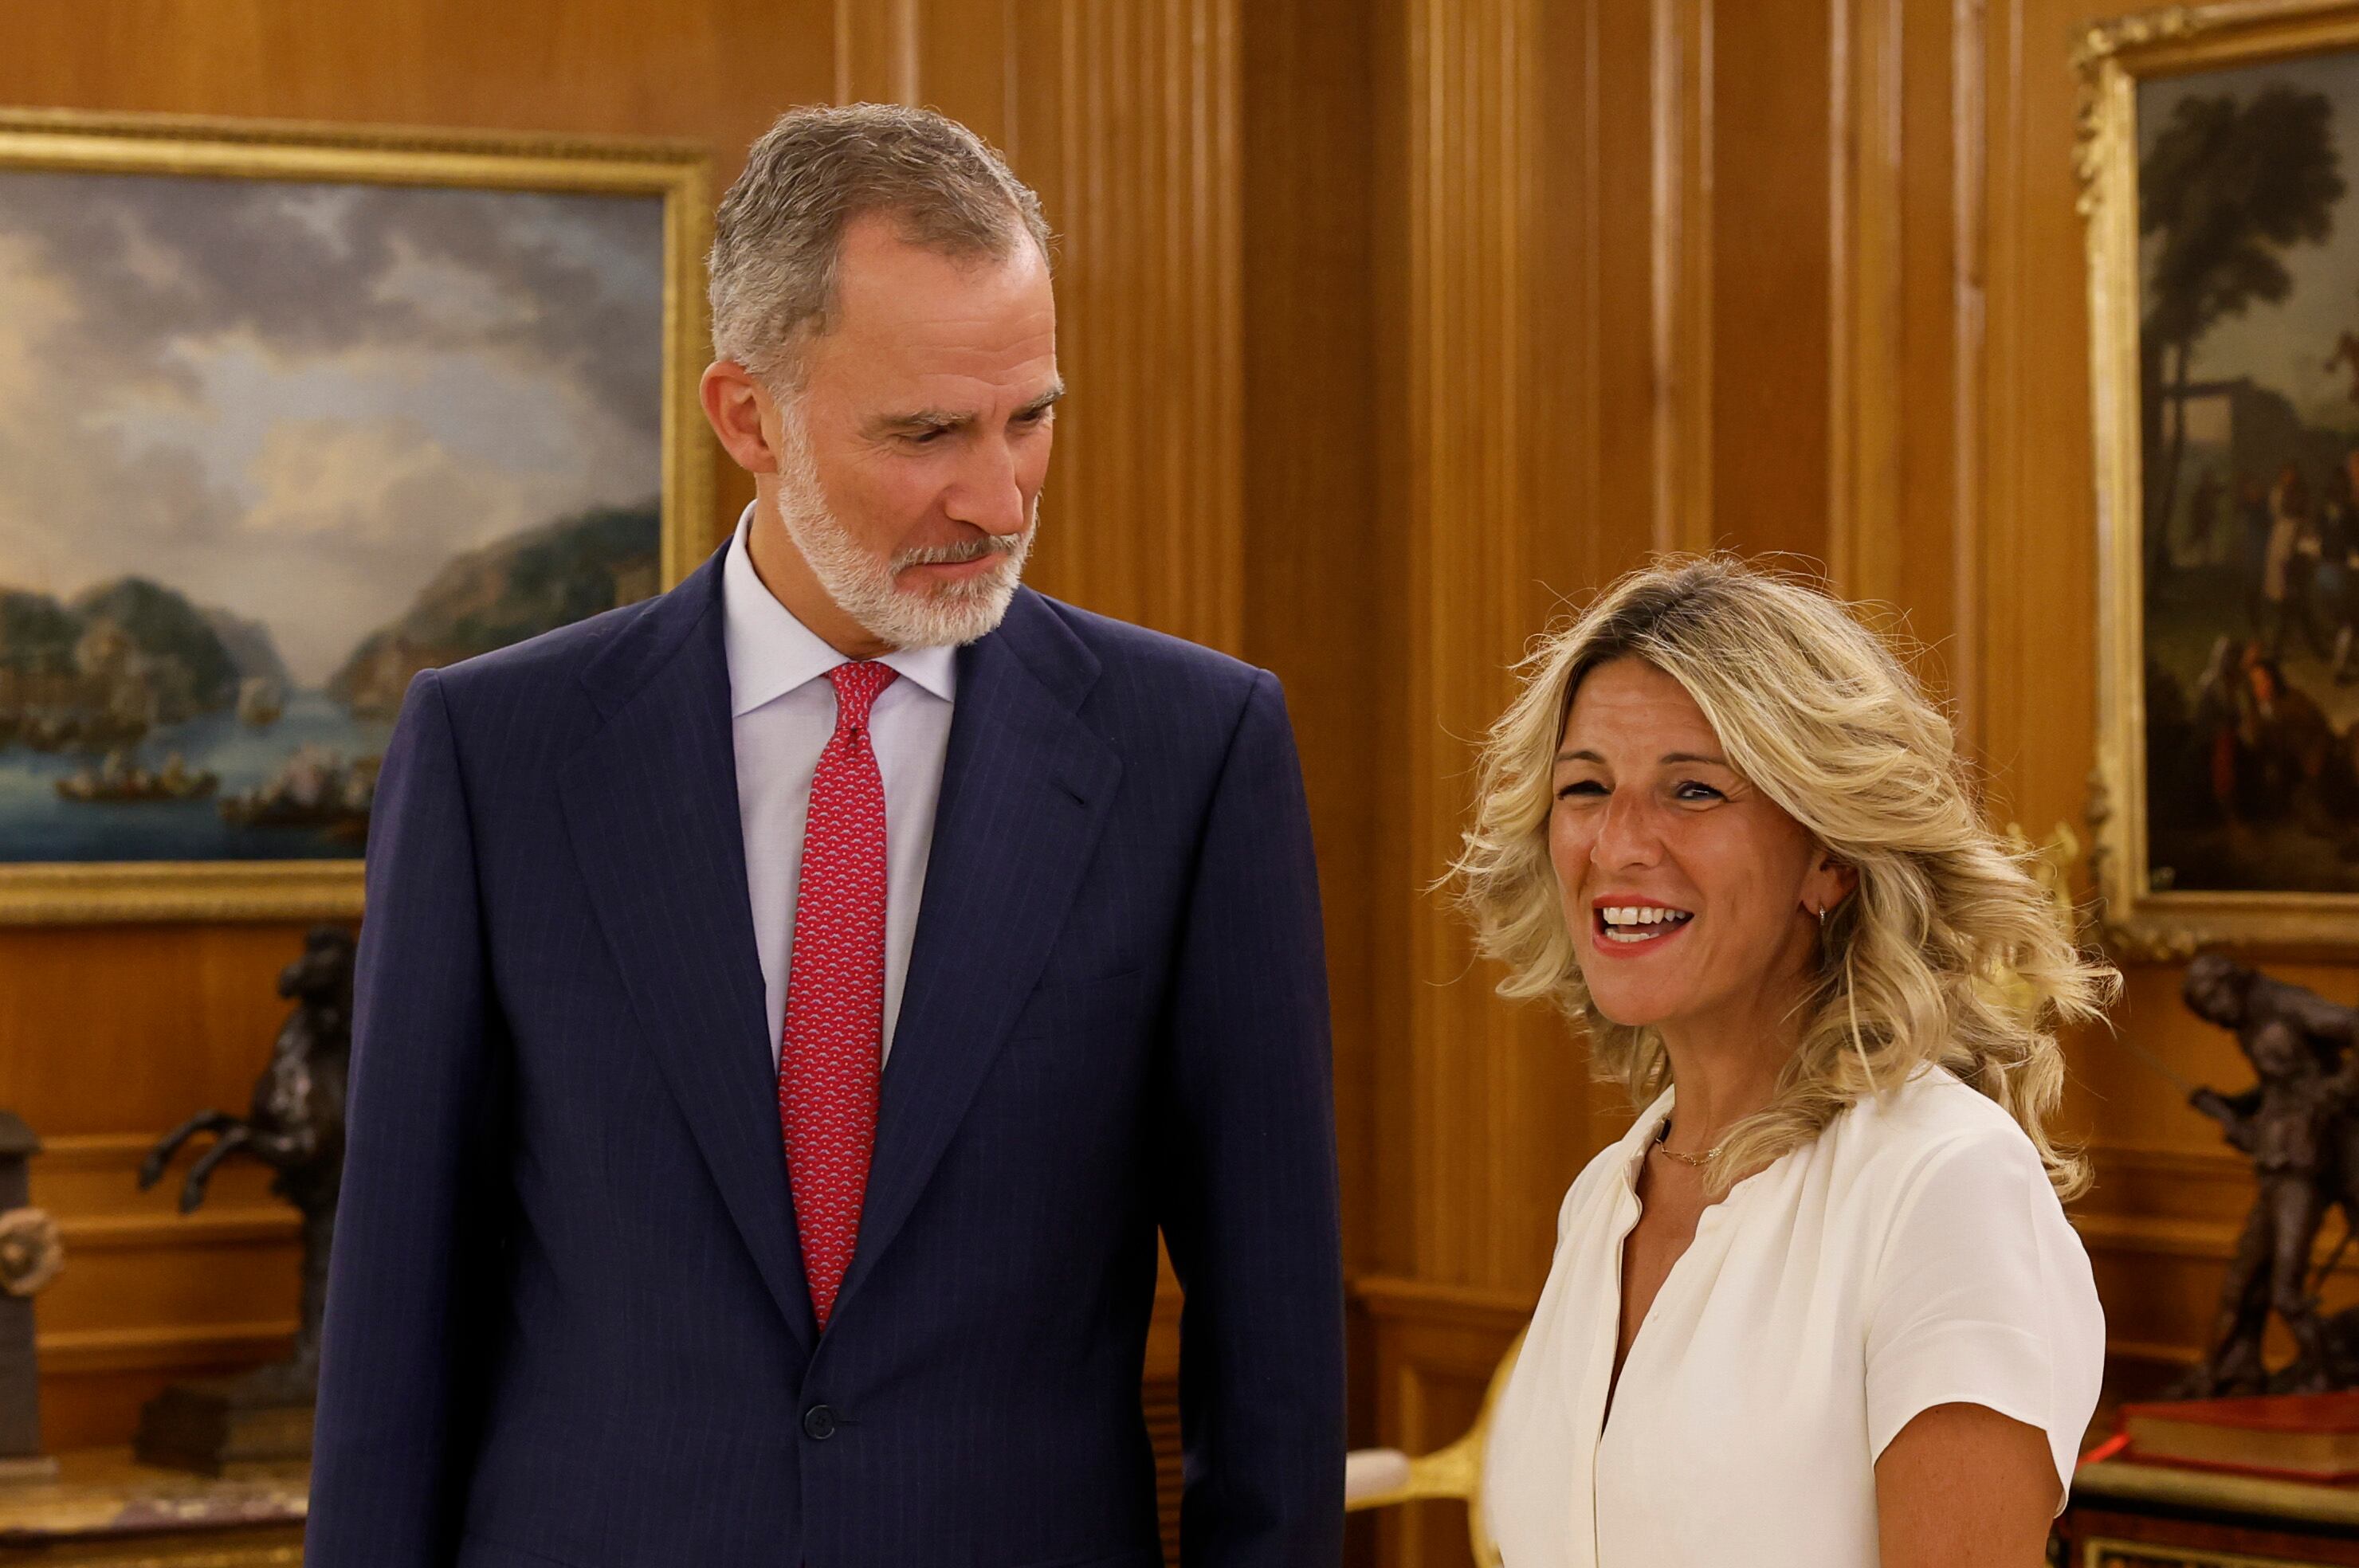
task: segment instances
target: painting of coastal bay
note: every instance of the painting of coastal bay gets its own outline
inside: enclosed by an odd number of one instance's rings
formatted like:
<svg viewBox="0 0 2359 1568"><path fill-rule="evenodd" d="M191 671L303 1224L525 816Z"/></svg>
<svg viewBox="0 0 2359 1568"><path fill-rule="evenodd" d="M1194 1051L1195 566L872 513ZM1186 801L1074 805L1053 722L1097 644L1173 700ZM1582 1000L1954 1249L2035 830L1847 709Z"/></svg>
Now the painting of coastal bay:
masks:
<svg viewBox="0 0 2359 1568"><path fill-rule="evenodd" d="M407 686L419 672L500 648L659 591L666 580L667 500L679 497L665 415L681 323L676 202L701 188L665 168L604 188L570 172L550 189L404 178L398 153L350 148L367 178L289 178L254 147L257 177L9 160L0 135L0 869L314 862L347 863L357 884L380 762Z"/></svg>

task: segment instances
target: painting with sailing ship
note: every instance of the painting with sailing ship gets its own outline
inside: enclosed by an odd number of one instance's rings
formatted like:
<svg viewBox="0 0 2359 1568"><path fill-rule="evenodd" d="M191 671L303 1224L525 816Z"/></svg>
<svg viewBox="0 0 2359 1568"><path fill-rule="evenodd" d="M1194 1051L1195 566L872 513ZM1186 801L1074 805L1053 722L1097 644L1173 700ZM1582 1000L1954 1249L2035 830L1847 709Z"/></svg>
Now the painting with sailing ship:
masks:
<svg viewBox="0 0 2359 1568"><path fill-rule="evenodd" d="M2147 79L2137 83L2140 481L2147 882L2151 892L2359 892L2359 51L2344 49Z"/></svg>
<svg viewBox="0 0 2359 1568"><path fill-rule="evenodd" d="M0 168L0 862L357 860L363 849L383 748L410 676L650 594L660 587L665 255L663 197Z"/></svg>

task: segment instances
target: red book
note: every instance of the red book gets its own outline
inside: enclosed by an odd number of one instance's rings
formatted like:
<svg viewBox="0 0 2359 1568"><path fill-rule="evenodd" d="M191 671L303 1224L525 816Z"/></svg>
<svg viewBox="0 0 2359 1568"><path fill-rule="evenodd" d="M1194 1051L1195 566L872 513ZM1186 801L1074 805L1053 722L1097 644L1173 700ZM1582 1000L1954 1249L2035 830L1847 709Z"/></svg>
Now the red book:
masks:
<svg viewBox="0 0 2359 1568"><path fill-rule="evenodd" d="M2269 1396L2125 1405L2122 1415L2133 1458L2244 1471L2325 1483L2359 1478L2359 1391L2321 1394Z"/></svg>

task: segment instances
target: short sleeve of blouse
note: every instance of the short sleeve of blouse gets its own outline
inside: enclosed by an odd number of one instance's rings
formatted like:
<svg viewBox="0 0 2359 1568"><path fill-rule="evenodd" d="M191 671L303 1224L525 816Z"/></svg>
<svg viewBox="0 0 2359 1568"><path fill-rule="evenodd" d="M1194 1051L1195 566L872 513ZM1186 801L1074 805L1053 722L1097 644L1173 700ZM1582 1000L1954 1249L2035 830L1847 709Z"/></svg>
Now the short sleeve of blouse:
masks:
<svg viewBox="0 0 2359 1568"><path fill-rule="evenodd" d="M2044 1431L2060 1478L2068 1489L2080 1443L2095 1407L2103 1368L2104 1323L2089 1262L2028 1141L2006 1128L1947 1139L1897 1187L1890 1224L1870 1289L1866 1352L1866 1399L1871 1454L1876 1456L1922 1411L1951 1401L1978 1404Z"/></svg>

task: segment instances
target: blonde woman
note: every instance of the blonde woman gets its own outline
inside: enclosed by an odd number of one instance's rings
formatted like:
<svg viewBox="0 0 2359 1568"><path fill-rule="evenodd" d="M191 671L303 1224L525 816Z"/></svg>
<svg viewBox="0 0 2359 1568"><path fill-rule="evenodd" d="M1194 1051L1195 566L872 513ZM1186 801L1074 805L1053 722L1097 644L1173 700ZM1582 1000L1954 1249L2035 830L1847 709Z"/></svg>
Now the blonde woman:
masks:
<svg viewBox="0 0 2359 1568"><path fill-rule="evenodd" d="M2116 977L2080 957L2048 898L1979 819L1946 722L1885 644L1823 594L1726 557L1672 562L1627 576L1529 660L1527 685L1490 737L1459 876L1485 950L1506 965L1506 995L1550 998L1586 1030L1597 1069L1644 1107L1629 1134L1589 1163L1563 1200L1552 1270L1492 1430L1485 1489L1490 1526L1509 1568L2027 1568L2038 1563L2098 1392L2104 1333L2087 1260L2060 1206L2086 1178L2045 1131L2063 1076L2054 1027L2099 1011Z"/></svg>

